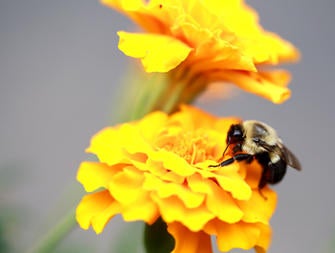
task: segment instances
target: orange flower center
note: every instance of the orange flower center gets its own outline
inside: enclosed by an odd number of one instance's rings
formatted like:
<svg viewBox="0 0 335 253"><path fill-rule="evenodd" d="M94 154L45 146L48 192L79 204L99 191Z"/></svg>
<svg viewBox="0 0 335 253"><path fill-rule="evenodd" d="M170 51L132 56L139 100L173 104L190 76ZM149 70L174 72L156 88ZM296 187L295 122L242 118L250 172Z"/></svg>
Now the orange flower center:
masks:
<svg viewBox="0 0 335 253"><path fill-rule="evenodd" d="M180 131L176 133L166 132L161 133L156 144L158 147L174 153L183 158L190 164L195 164L201 162L205 160L214 160L214 145L210 143L208 134L206 133L204 129L197 129L193 131Z"/></svg>

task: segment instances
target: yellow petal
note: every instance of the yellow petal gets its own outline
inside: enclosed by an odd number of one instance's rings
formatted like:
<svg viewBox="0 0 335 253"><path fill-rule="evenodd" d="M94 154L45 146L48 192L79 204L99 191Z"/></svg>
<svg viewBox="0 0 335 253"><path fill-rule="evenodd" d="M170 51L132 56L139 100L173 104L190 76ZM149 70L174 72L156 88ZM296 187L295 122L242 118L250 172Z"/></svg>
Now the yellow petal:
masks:
<svg viewBox="0 0 335 253"><path fill-rule="evenodd" d="M192 231L200 231L209 220L213 219L215 215L207 210L207 208L203 205L199 207L195 208L188 208L175 196L163 199L160 198L156 195L152 193L152 197L155 201L159 207L160 212L162 217L165 222L170 223L176 221L178 221L183 224L187 227Z"/></svg>
<svg viewBox="0 0 335 253"><path fill-rule="evenodd" d="M160 215L157 205L152 201L148 193L143 192L141 196L134 202L131 205L127 206L123 206L122 211L122 215L125 221L135 221L142 220L149 224L153 224L157 219Z"/></svg>
<svg viewBox="0 0 335 253"><path fill-rule="evenodd" d="M143 153L148 153L152 148L150 144L146 141L136 127L131 124L124 124L120 126L115 128L110 127L103 129L99 132L92 138L90 146L86 151L97 155L100 161L110 165L125 163L130 163L132 158L132 157L127 154L135 154L140 151ZM145 159L147 156L141 156Z"/></svg>
<svg viewBox="0 0 335 253"><path fill-rule="evenodd" d="M243 178L239 173L238 168L239 170L239 164L233 164L228 166L215 168L214 167L212 171L208 170L208 166L215 164L211 161L206 161L196 165L199 169L196 171L203 176L202 177L211 179L216 181L221 188L231 193L234 198L242 200L246 200L250 198L251 194L251 189L249 185L245 182Z"/></svg>
<svg viewBox="0 0 335 253"><path fill-rule="evenodd" d="M225 190L231 193L234 199L242 200L246 200L250 198L252 193L251 190L250 186L246 183L240 175L236 173L236 175L233 174L229 176L219 175L221 176L216 176L216 178L220 186Z"/></svg>
<svg viewBox="0 0 335 253"><path fill-rule="evenodd" d="M91 153L96 154L100 161L105 163L109 165L112 165L120 163L128 162L128 160L125 156L120 143L121 142L119 133L117 128L107 127L100 131L92 137L90 145L85 151Z"/></svg>
<svg viewBox="0 0 335 253"><path fill-rule="evenodd" d="M141 191L144 178L143 174L134 167L128 166L130 167L125 167L122 171L115 174L109 184L108 188L111 194L116 200L124 205L128 205L136 201L142 194L143 190Z"/></svg>
<svg viewBox="0 0 335 253"><path fill-rule="evenodd" d="M100 188L100 187L107 188L110 180L111 180L113 176L120 169L116 169L117 166L112 167L102 163L96 162L90 162L86 161L88 162L82 162L78 170L77 176L77 180L82 184L87 192L91 192Z"/></svg>
<svg viewBox="0 0 335 253"><path fill-rule="evenodd" d="M119 49L127 55L132 57L141 59L142 63L144 67L147 72L167 72L179 65L183 61L184 61L191 51L192 49L181 41L170 36L161 35L157 34L142 34L130 33L119 31L118 34L120 38L119 45Z"/></svg>
<svg viewBox="0 0 335 253"><path fill-rule="evenodd" d="M200 174L196 173L187 178L188 185L192 191L200 193L209 194L212 190L208 179L202 177Z"/></svg>
<svg viewBox="0 0 335 253"><path fill-rule="evenodd" d="M204 194L193 192L189 188L182 184L171 182L166 182L150 174L146 174L144 183L143 188L149 191L155 191L160 198L165 198L173 196L177 196L185 205L188 208L194 208L200 206L204 200L205 196Z"/></svg>
<svg viewBox="0 0 335 253"><path fill-rule="evenodd" d="M107 190L103 190L105 191L98 192L84 196L78 206L76 210L76 218L81 228L88 229L90 225L93 225L96 233L100 233L106 224L114 215L120 211L118 206Z"/></svg>
<svg viewBox="0 0 335 253"><path fill-rule="evenodd" d="M160 129L164 128L165 125L168 120L168 116L167 114L163 112L158 111L149 114L144 117L140 121L136 122L136 126L139 128L138 132L140 132L143 137L146 141L150 142L154 142L156 137L157 137L157 131Z"/></svg>
<svg viewBox="0 0 335 253"><path fill-rule="evenodd" d="M151 152L150 156L151 160L163 163L163 167L167 170L168 170L172 171L178 175L186 177L187 176L191 175L195 172L195 168L189 164L186 160L174 153L164 150L160 150L155 152Z"/></svg>
<svg viewBox="0 0 335 253"><path fill-rule="evenodd" d="M214 182L209 182L211 188L211 192L207 195L206 201L206 205L209 211L211 211L217 218L221 220L229 223L233 223L239 221L243 217L243 213L231 196L231 195L226 192L222 189L217 186Z"/></svg>
<svg viewBox="0 0 335 253"><path fill-rule="evenodd" d="M168 232L172 235L175 241L175 249L170 253L212 253L211 239L209 235L201 231L197 232L193 232L189 230L184 226L179 223L175 222L173 223L169 223L167 228Z"/></svg>

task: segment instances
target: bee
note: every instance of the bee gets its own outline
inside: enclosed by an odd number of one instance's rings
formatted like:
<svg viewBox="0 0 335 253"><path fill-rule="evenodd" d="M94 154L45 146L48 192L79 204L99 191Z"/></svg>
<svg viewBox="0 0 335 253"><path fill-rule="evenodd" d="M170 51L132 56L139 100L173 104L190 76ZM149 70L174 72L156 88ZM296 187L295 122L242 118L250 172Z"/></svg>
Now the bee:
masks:
<svg viewBox="0 0 335 253"><path fill-rule="evenodd" d="M259 192L267 184L276 184L282 180L287 170L287 165L299 171L301 170L301 164L295 155L284 145L274 129L265 123L253 120L248 120L240 123L240 124L232 124L227 134L226 144L227 145L223 153L223 157L229 147L231 147L232 153L232 157L215 165L210 165L210 167L223 167L232 163L235 161L245 161L250 164L255 158L262 168L262 172L258 187Z"/></svg>

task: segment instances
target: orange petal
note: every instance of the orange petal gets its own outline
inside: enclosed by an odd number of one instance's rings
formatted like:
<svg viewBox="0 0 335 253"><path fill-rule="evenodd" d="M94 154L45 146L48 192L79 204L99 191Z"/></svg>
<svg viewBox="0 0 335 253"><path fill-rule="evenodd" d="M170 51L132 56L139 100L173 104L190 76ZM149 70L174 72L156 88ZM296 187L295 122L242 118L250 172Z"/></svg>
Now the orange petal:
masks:
<svg viewBox="0 0 335 253"><path fill-rule="evenodd" d="M252 224L241 222L232 224L228 224L218 220L214 220L207 224L204 231L210 234L215 234L217 237L217 243L219 250L225 252L229 251L234 248L239 248L247 250L253 248L258 242L260 237L261 231L260 225L256 224Z"/></svg>
<svg viewBox="0 0 335 253"><path fill-rule="evenodd" d="M266 199L260 194L258 190L254 190L250 200L244 201L238 201L238 205L244 213L242 220L246 222L253 223L260 222L267 225L269 221L275 210L276 206L277 198L276 193L269 188L266 187L261 190Z"/></svg>
<svg viewBox="0 0 335 253"><path fill-rule="evenodd" d="M176 222L172 223L168 223L167 231L172 235L175 241L175 249L170 253L212 253L211 239L209 235L201 231L197 232L193 232L189 230L184 226L179 223Z"/></svg>
<svg viewBox="0 0 335 253"><path fill-rule="evenodd" d="M222 189L217 186L214 182L209 182L211 188L211 192L207 195L206 201L206 205L209 211L213 213L217 218L228 223L233 223L238 221L243 217L243 213L234 200L231 196L231 195L226 192Z"/></svg>
<svg viewBox="0 0 335 253"><path fill-rule="evenodd" d="M119 45L119 49L128 56L141 59L143 65L147 73L148 72L167 72L176 67L183 61L184 61L189 54L193 49L187 45L179 40L170 36L163 35L157 34L150 34L130 33L119 31L118 34L120 38Z"/></svg>
<svg viewBox="0 0 335 253"><path fill-rule="evenodd" d="M87 195L83 197L76 210L76 218L81 228L88 229L91 224L96 232L97 233L101 233L103 229L109 220L116 214L120 212L120 208L119 206L110 195L108 190L102 191Z"/></svg>
<svg viewBox="0 0 335 253"><path fill-rule="evenodd" d="M263 97L268 99L274 103L279 104L284 102L289 98L291 93L290 90L283 85L283 81L280 79L276 82L278 80L271 79L257 72L237 71L232 71L226 70L212 75L211 77L213 81L217 81L224 80L229 82L234 83L242 89L246 91ZM275 78L275 75L271 77ZM280 78L284 78L283 76Z"/></svg>

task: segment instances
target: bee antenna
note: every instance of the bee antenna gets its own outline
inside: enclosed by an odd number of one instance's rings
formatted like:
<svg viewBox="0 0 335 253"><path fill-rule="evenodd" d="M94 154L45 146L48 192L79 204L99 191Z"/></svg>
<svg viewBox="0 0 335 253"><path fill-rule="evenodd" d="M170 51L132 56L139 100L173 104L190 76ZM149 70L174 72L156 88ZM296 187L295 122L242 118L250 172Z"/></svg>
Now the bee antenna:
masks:
<svg viewBox="0 0 335 253"><path fill-rule="evenodd" d="M222 155L222 157L223 157L228 148L230 144L230 142L228 142L226 147Z"/></svg>

